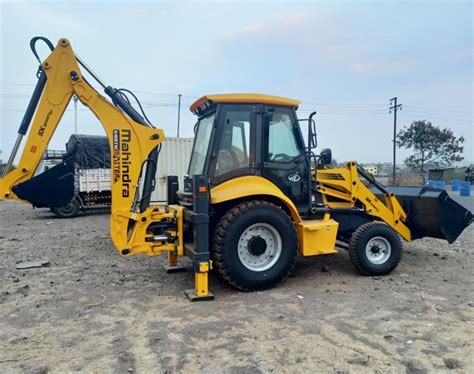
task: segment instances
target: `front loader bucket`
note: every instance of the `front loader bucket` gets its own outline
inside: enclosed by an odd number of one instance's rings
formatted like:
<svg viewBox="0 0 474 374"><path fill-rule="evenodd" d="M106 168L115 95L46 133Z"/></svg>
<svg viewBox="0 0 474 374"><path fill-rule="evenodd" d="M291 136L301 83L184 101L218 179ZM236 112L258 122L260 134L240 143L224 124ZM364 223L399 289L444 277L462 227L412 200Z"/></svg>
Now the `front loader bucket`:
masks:
<svg viewBox="0 0 474 374"><path fill-rule="evenodd" d="M448 192L426 187L385 187L391 192L393 192L407 214L408 218L407 226L410 228L412 239L416 239L426 237L430 237L444 239L451 243L455 241L465 228L469 226L473 219L472 212L449 197Z"/></svg>

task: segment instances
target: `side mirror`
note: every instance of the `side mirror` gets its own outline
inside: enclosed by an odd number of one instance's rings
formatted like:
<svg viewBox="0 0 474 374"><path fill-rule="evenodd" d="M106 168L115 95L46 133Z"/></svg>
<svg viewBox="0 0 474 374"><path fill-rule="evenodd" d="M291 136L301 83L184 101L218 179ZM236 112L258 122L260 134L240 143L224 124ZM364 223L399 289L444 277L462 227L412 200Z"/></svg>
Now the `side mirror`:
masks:
<svg viewBox="0 0 474 374"><path fill-rule="evenodd" d="M317 147L317 142L316 127L315 122L313 118L316 114L316 112L312 112L309 117L308 120L308 148L312 149Z"/></svg>
<svg viewBox="0 0 474 374"><path fill-rule="evenodd" d="M332 161L332 153L331 149L327 148L323 149L322 148L320 155L320 160L321 164L326 165L330 165Z"/></svg>
<svg viewBox="0 0 474 374"><path fill-rule="evenodd" d="M313 120L311 125L312 127L312 138L311 140L312 148L316 148L317 146L317 138L315 122Z"/></svg>

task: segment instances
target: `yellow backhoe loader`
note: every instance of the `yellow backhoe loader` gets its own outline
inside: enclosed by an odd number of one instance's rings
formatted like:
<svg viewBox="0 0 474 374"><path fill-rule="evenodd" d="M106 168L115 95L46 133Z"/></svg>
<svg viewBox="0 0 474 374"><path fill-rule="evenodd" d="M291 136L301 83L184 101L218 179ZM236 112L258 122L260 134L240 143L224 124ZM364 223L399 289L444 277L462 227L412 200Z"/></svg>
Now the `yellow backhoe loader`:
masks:
<svg viewBox="0 0 474 374"><path fill-rule="evenodd" d="M214 266L227 282L239 289L249 291L271 287L287 275L294 265L297 255L309 256L336 253L336 244L348 248L351 261L360 273L367 275L383 275L392 271L400 261L402 242L428 236L454 241L472 221L472 214L441 191L418 188L391 190L383 186L354 162L347 162L343 168L330 168L331 153L328 148L315 155L316 141L314 113L306 121L308 125L306 144L296 112L300 102L292 99L258 94L224 94L203 96L189 108L198 118L195 128L195 139L187 177L180 189L177 182L169 183L167 204L156 204L151 201L157 162L164 134L148 120L138 101L139 111L130 103L136 97L129 91L108 86L75 54L69 41L63 37L55 47L45 37L34 37L31 42L32 51L40 63L37 84L18 132L18 137L0 183L0 199L30 200L42 183L35 183L34 172L73 95L96 115L106 131L111 151L112 195L110 230L113 243L120 254L127 256L138 254L157 255L168 253L168 271L178 270L178 256L188 256L192 261L195 277L195 288L186 292L191 301L213 299L208 286L208 273ZM42 62L36 51L37 41L44 41L51 49L50 55ZM85 78L82 69L102 86L108 99L97 92ZM25 134L27 138L17 168L11 169ZM61 191L59 187L55 192L60 200Z"/></svg>

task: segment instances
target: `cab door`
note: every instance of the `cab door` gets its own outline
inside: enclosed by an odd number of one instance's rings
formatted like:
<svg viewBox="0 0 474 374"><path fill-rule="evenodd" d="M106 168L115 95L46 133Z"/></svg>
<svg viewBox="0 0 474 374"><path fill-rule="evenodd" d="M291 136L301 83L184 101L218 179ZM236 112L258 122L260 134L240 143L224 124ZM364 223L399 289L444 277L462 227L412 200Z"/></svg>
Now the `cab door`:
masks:
<svg viewBox="0 0 474 374"><path fill-rule="evenodd" d="M273 107L265 109L262 115L262 130L263 132L261 140L262 144L262 175L277 185L293 202L301 213L305 211L309 208L309 162L304 148L304 144L295 113L291 108Z"/></svg>
<svg viewBox="0 0 474 374"><path fill-rule="evenodd" d="M255 169L255 130L257 119L257 113L252 110L252 106L244 104L221 104L218 113L215 140L211 156L209 171L211 185L217 185L227 180L238 177L256 174Z"/></svg>

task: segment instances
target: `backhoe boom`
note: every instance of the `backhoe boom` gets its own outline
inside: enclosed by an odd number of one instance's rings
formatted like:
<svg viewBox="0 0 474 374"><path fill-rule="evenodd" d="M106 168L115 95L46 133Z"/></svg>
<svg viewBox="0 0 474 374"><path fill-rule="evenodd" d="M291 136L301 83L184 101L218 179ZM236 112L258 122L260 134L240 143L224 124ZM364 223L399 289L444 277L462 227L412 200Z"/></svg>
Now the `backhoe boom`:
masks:
<svg viewBox="0 0 474 374"><path fill-rule="evenodd" d="M80 102L90 109L100 121L107 135L112 156L112 194L111 235L114 245L121 254L126 255L141 253L152 255L159 254L164 250L175 250L175 246L169 243L155 242L145 230L151 220L161 220L164 214L174 220L179 208L167 212L159 207L149 208L150 195L152 191L158 151L160 144L164 139L163 131L152 126L127 102L119 91L99 81L114 104L98 93L83 77L79 63L68 40L63 38L42 63L39 70L39 79L29 106L19 130L19 136L11 160L22 138L26 133L31 119L31 127L17 167L12 170L7 170L0 180L0 199L17 199L14 187L32 177L73 95L76 95ZM144 185L140 194L140 180L144 180ZM145 174L142 178L142 168ZM90 73L94 73L87 67Z"/></svg>

